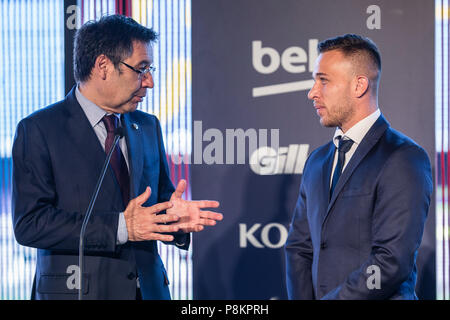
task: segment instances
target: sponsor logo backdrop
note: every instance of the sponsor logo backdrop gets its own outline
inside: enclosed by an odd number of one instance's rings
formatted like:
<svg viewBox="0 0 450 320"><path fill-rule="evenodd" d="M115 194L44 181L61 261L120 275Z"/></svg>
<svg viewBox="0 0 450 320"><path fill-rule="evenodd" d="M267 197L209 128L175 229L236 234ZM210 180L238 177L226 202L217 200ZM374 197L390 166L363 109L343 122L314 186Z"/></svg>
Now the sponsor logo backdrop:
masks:
<svg viewBox="0 0 450 320"><path fill-rule="evenodd" d="M422 0L399 1L335 0L192 0L192 66L193 84L192 99L193 121L202 121L202 132L212 128L220 134L197 137L193 142L195 148L206 153L203 157L217 156L216 161L191 165L193 199L218 199L225 219L215 227L194 235L193 257L194 269L194 299L286 299L283 247L297 196L304 162L311 151L330 140L335 130L322 127L307 94L312 85L312 72L317 55L316 46L319 41L346 33L362 34L373 39L381 51L383 67L379 102L380 108L393 127L405 133L424 147L434 164L434 2ZM434 206L432 208L419 258L419 296L433 298L434 286L424 286L420 281L434 284ZM234 162L226 161L230 146L216 141L226 136L227 129L257 132L266 128L268 148L259 140L256 153L249 133L246 140L245 164L238 160L238 137L234 147ZM271 147L271 129L278 129L278 145ZM429 274L423 275L424 270L431 270Z"/></svg>

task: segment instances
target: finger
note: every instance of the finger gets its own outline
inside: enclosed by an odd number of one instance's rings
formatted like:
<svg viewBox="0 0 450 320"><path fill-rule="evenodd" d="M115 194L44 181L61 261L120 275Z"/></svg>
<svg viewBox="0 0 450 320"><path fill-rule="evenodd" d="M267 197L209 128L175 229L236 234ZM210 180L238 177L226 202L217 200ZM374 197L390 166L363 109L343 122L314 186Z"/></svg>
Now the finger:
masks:
<svg viewBox="0 0 450 320"><path fill-rule="evenodd" d="M196 223L199 225L208 226L212 226L216 225L217 222L215 220L207 219L198 219L200 220Z"/></svg>
<svg viewBox="0 0 450 320"><path fill-rule="evenodd" d="M155 229L154 227L154 232L161 233L171 233L178 232L180 228L178 227L180 226L172 225L156 225Z"/></svg>
<svg viewBox="0 0 450 320"><path fill-rule="evenodd" d="M163 214L155 216L153 221L156 223L167 223L176 222L180 219L179 216L171 214ZM176 230L172 232L179 231L177 230Z"/></svg>
<svg viewBox="0 0 450 320"><path fill-rule="evenodd" d="M195 225L190 232L199 232L203 230L205 228L201 225Z"/></svg>
<svg viewBox="0 0 450 320"><path fill-rule="evenodd" d="M193 232L199 232L203 230L205 228L201 225L191 225L187 226L181 229L186 233Z"/></svg>
<svg viewBox="0 0 450 320"><path fill-rule="evenodd" d="M212 226L216 225L217 222L215 220L205 219L199 219L194 222L196 223L188 223L183 227L180 229L186 229L190 230L189 232L195 231L197 232L203 230L204 226Z"/></svg>
<svg viewBox="0 0 450 320"><path fill-rule="evenodd" d="M204 200L198 200L196 201L191 201L193 202L198 206L196 207L203 208L216 208L220 206L220 204L218 201Z"/></svg>
<svg viewBox="0 0 450 320"><path fill-rule="evenodd" d="M158 233L150 233L146 238L149 240L157 240L161 241L170 242L174 240L174 236L172 235L166 235Z"/></svg>
<svg viewBox="0 0 450 320"><path fill-rule="evenodd" d="M171 199L172 197L177 198L181 198L186 188L186 181L187 180L181 179L178 184L175 191L173 193Z"/></svg>
<svg viewBox="0 0 450 320"><path fill-rule="evenodd" d="M148 185L145 190L142 194L135 198L137 204L141 206L143 204L147 201L151 194L151 189Z"/></svg>
<svg viewBox="0 0 450 320"><path fill-rule="evenodd" d="M160 212L164 210L166 210L172 207L173 205L172 203L167 201L167 202L158 203L150 207L146 208L148 212L152 213L150 214L155 214Z"/></svg>
<svg viewBox="0 0 450 320"><path fill-rule="evenodd" d="M221 221L223 219L223 215L221 213L217 213L212 211L200 211L200 217L202 218L214 220Z"/></svg>

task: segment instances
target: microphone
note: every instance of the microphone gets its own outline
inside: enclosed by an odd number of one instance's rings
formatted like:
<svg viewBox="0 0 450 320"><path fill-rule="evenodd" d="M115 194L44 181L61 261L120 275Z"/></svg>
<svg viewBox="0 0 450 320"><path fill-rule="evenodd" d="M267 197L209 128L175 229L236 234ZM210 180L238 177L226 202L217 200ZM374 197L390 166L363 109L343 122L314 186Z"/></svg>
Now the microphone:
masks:
<svg viewBox="0 0 450 320"><path fill-rule="evenodd" d="M118 135L119 136L118 140L120 140L124 135L124 131L123 127L120 126L116 128L114 132L115 136L115 139ZM115 144L114 145L115 147Z"/></svg>
<svg viewBox="0 0 450 320"><path fill-rule="evenodd" d="M124 135L124 131L123 127L117 127L114 132L114 138L112 146L108 153L93 193L89 204L84 217L80 233L79 248L79 269L78 286L79 290L78 295L78 300L82 300L83 284L83 269L84 247L84 238L87 224L89 220L100 189L113 152L118 142Z"/></svg>

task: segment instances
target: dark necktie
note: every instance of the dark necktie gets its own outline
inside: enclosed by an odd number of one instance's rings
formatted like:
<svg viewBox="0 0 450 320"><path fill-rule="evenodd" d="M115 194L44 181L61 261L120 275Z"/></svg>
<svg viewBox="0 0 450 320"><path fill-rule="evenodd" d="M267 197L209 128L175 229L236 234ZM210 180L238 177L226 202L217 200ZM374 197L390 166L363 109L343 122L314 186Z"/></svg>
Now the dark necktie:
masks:
<svg viewBox="0 0 450 320"><path fill-rule="evenodd" d="M354 142L350 139L343 140L340 135L338 138L339 139L338 154L338 159L333 176L330 191L330 200L332 196L335 186L336 186L342 172L343 167L345 163L345 155L350 149L353 143Z"/></svg>
<svg viewBox="0 0 450 320"><path fill-rule="evenodd" d="M113 170L118 183L120 187L123 201L125 208L129 201L130 185L130 181L129 177L128 170L125 159L121 151L118 142L112 154L110 163ZM118 118L113 114L111 115L105 115L102 120L106 128L107 132L107 136L105 142L105 149L106 155L110 151L113 143L115 134L114 133L117 126Z"/></svg>

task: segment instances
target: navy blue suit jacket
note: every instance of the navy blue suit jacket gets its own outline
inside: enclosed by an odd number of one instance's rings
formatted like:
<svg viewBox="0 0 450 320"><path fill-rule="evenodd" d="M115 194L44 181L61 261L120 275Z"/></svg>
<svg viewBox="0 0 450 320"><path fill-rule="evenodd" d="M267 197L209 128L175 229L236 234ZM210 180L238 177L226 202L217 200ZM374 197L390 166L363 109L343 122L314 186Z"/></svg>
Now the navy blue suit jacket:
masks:
<svg viewBox="0 0 450 320"><path fill-rule="evenodd" d="M32 297L38 299L77 299L77 289L70 288L71 265L78 266L78 254L79 236L83 217L94 189L106 155L93 129L75 97L75 88L63 100L36 112L24 119L18 124L13 147L13 223L16 240L23 245L38 248L36 269ZM136 299L136 276L138 276L143 299L170 299L166 271L158 253L156 241L128 242L123 245L116 245L119 213L125 210L118 183L110 166L109 167L87 228L85 238L84 299ZM155 116L140 111L124 114L122 122L128 149L130 169L130 200L143 193L147 185L151 187L152 193L144 207L168 200L174 190L170 177L159 122ZM190 235L177 235L176 242L184 243L183 250L189 247Z"/></svg>
<svg viewBox="0 0 450 320"><path fill-rule="evenodd" d="M331 199L329 199L330 179L335 149L335 145L330 142L311 153L305 165L298 199L286 244L287 281L288 297L292 299L416 299L415 289L416 279L416 257L429 207L432 190L431 166L426 152L409 138L390 128L384 117L380 116L359 145L342 174ZM374 288L376 271L378 267L380 278L379 286Z"/></svg>

